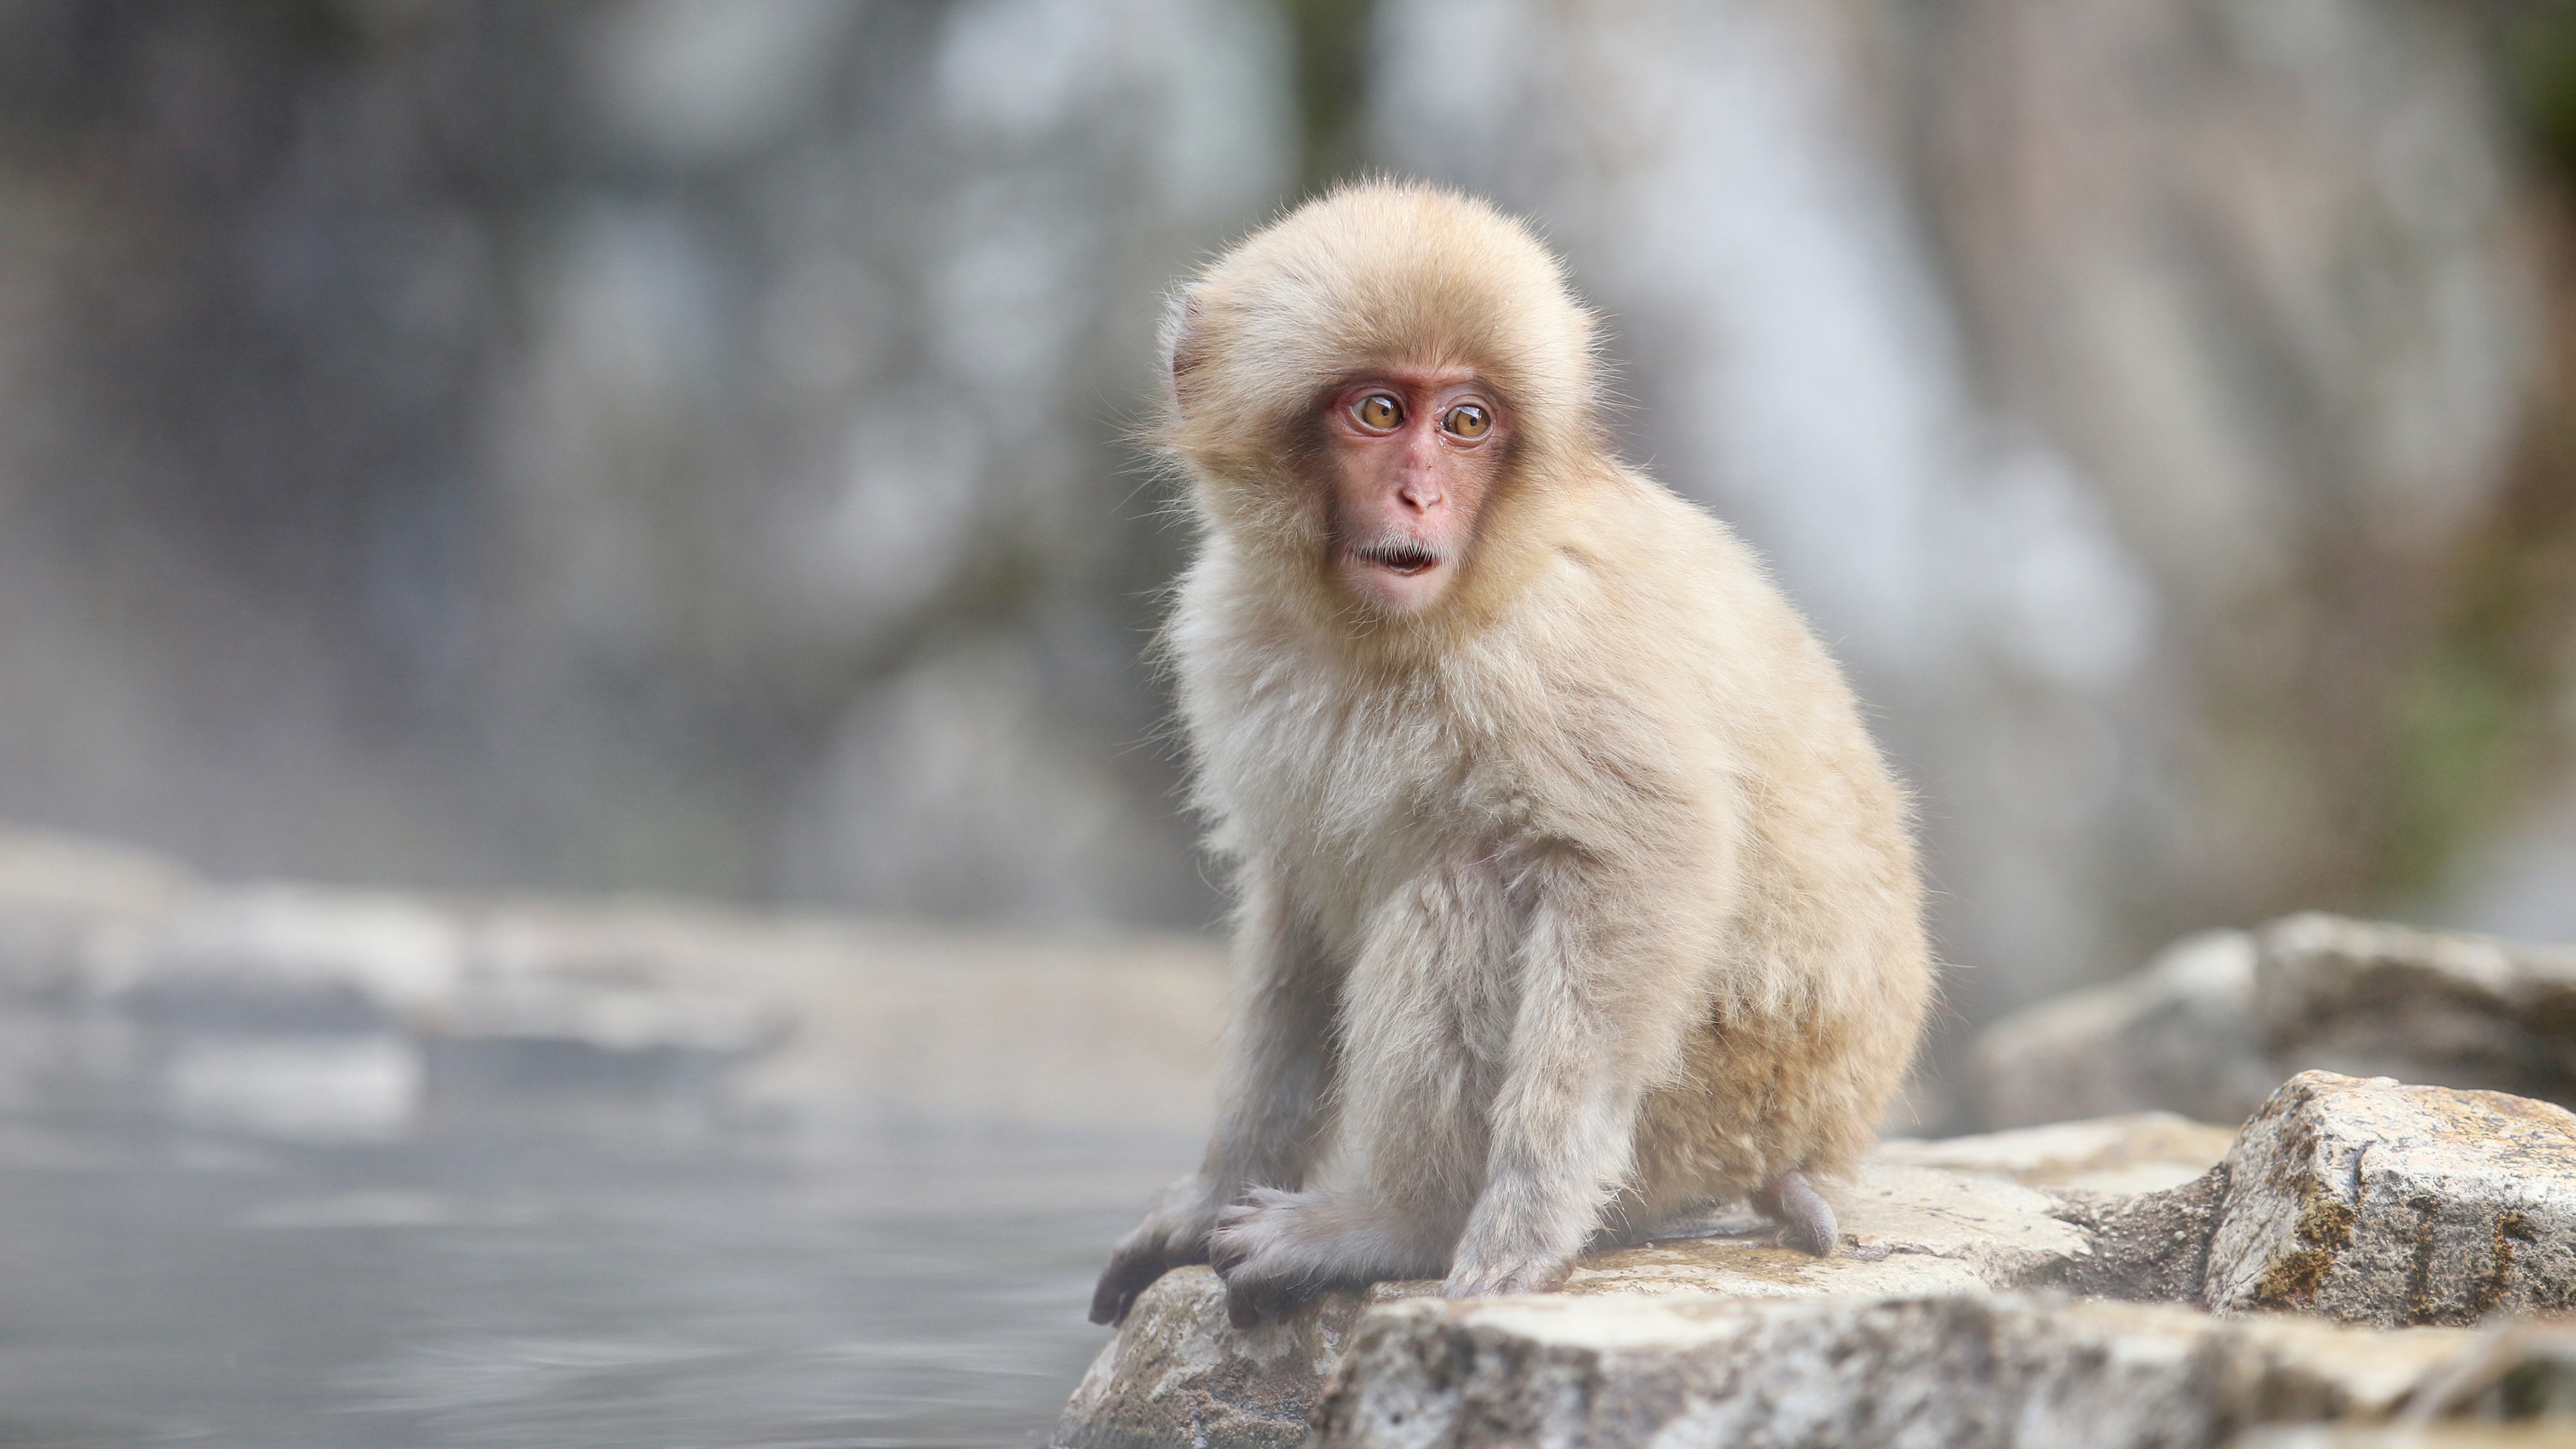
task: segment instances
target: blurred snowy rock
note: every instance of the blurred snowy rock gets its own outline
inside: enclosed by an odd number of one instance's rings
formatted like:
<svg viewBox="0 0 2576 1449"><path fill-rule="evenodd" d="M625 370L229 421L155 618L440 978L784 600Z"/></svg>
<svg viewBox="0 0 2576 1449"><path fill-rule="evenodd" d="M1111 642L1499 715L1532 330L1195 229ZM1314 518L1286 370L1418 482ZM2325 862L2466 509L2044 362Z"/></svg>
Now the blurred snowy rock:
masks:
<svg viewBox="0 0 2576 1449"><path fill-rule="evenodd" d="M2177 942L2137 974L2036 1005L1997 1023L1979 1037L1972 1052L1972 1089L1984 1121L2007 1126L2159 1108L2204 1121L2233 1121L2255 1111L2284 1077L2308 1068L2456 1087L2486 1088L2563 1103L2576 1103L2576 948L2525 944L2305 913L2247 932L2214 932Z"/></svg>

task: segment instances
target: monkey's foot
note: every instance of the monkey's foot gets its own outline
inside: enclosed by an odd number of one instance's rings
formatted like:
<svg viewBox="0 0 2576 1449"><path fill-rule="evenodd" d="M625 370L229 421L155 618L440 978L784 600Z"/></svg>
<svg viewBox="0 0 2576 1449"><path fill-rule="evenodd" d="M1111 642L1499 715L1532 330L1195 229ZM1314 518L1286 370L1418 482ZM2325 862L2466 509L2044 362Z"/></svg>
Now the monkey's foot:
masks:
<svg viewBox="0 0 2576 1449"><path fill-rule="evenodd" d="M1838 1224L1832 1208L1801 1171L1793 1169L1780 1175L1760 1194L1759 1203L1782 1222L1782 1243L1820 1257L1831 1256L1839 1242Z"/></svg>
<svg viewBox="0 0 2576 1449"><path fill-rule="evenodd" d="M1443 1282L1439 1291L1443 1297L1471 1297L1554 1292L1562 1288L1571 1276L1572 1261L1560 1259L1538 1259L1520 1262L1485 1265L1458 1265Z"/></svg>
<svg viewBox="0 0 2576 1449"><path fill-rule="evenodd" d="M1226 1284L1229 1318L1234 1328L1248 1329L1265 1320L1285 1316L1316 1292L1312 1255L1300 1244L1299 1216L1314 1195L1255 1188L1247 1201L1222 1209L1211 1242L1211 1262Z"/></svg>
<svg viewBox="0 0 2576 1449"><path fill-rule="evenodd" d="M1222 1211L1210 1242L1211 1261L1227 1284L1229 1316L1238 1328L1287 1313L1328 1288L1362 1286L1377 1280L1428 1277L1445 1269L1447 1248L1429 1249L1396 1218L1363 1194L1253 1189L1245 1201Z"/></svg>

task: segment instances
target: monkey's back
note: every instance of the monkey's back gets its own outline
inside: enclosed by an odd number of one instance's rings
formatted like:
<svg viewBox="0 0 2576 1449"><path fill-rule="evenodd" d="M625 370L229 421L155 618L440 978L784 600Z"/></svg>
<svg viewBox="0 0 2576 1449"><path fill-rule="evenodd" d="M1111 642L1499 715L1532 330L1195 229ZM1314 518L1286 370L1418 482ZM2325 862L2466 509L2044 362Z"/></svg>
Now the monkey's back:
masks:
<svg viewBox="0 0 2576 1449"><path fill-rule="evenodd" d="M1632 476L1628 501L1698 563L1685 571L1704 587L1649 605L1667 610L1664 660L1705 676L1733 777L1723 797L1738 815L1727 931L1711 976L1707 1013L1670 1080L1651 1093L1640 1115L1630 1209L1643 1225L1752 1191L1789 1169L1842 1177L1867 1149L1911 1062L1934 983L1907 799L1863 723L1857 701L1830 656L1751 551L1721 523L1652 483Z"/></svg>

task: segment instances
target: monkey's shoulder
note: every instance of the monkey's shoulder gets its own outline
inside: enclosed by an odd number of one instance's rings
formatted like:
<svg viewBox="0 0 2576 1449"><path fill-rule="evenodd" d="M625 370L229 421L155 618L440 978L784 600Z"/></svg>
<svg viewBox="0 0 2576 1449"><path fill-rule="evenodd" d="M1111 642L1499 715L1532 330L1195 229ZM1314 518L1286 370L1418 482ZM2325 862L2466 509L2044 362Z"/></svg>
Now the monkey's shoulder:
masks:
<svg viewBox="0 0 2576 1449"><path fill-rule="evenodd" d="M1636 690L1662 682L1685 683L1737 697L1809 690L1839 679L1823 646L1755 550L1718 517L1643 476L1622 469L1613 482L1560 509L1549 557L1529 574L1511 607L1496 614L1511 649L1542 659L1562 679L1607 677Z"/></svg>

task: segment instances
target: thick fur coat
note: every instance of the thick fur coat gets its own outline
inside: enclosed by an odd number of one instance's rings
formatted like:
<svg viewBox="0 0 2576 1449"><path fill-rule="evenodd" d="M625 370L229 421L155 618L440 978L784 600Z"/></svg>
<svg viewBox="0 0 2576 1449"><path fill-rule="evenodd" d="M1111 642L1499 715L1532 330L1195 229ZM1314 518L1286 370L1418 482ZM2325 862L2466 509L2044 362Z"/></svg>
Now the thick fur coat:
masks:
<svg viewBox="0 0 2576 1449"><path fill-rule="evenodd" d="M1835 665L1744 544L1725 525L1613 457L1604 437L1593 322L1542 243L1488 205L1425 186L1373 183L1311 203L1248 240L1177 293L1166 335L1173 382L1160 440L1185 477L1202 536L1162 638L1210 840L1238 873L1238 982L1220 1121L1203 1172L1173 1190L1122 1247L1101 1290L1114 1313L1161 1267L1215 1254L1244 1317L1331 1283L1444 1275L1452 1293L1552 1288L1586 1242L1633 1238L1801 1171L1831 1178L1849 1171L1907 1068L1932 982L1906 804ZM1452 590L1421 616L1372 615L1335 584L1315 466L1317 399L1368 368L1404 364L1472 368L1514 417L1509 457Z"/></svg>

